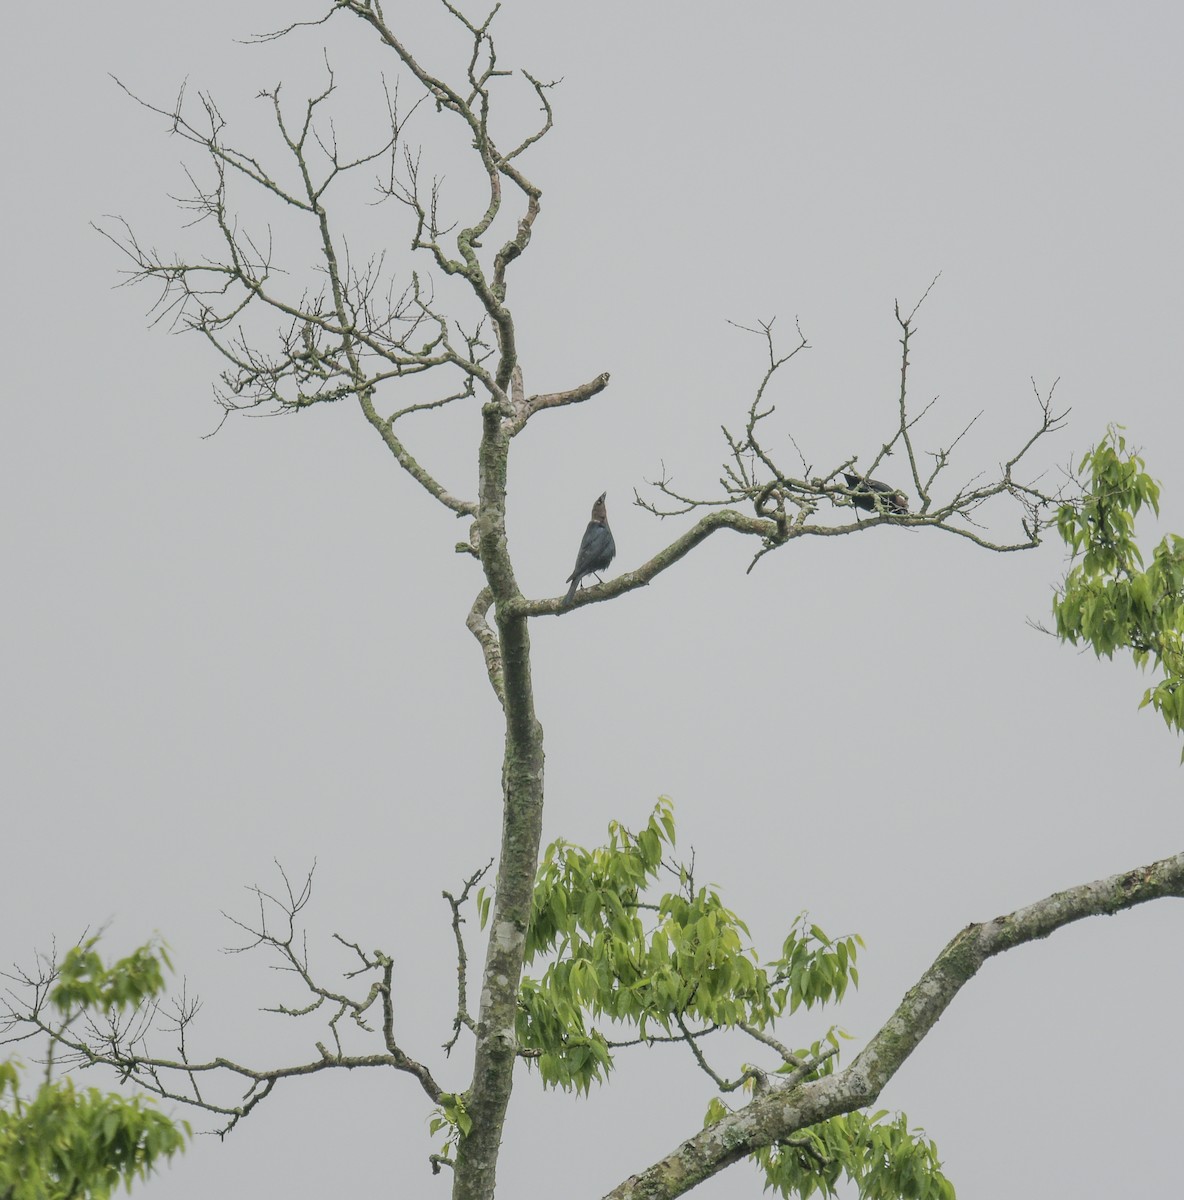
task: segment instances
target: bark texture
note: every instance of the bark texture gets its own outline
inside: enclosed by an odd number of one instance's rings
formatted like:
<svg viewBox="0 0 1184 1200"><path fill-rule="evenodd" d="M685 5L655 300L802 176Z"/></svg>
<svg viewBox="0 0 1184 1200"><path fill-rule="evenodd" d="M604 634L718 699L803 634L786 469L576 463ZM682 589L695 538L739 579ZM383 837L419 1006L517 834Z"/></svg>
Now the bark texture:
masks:
<svg viewBox="0 0 1184 1200"><path fill-rule="evenodd" d="M822 1120L874 1104L884 1087L930 1031L964 985L987 960L1014 947L1046 937L1066 925L1092 916L1110 915L1156 899L1184 896L1184 855L1180 855L1063 891L993 920L968 926L955 936L902 1000L893 1014L848 1068L831 1076L783 1090L772 1089L754 1099L748 1106L691 1136L675 1150L608 1193L605 1200L672 1200L755 1150L787 1138Z"/></svg>

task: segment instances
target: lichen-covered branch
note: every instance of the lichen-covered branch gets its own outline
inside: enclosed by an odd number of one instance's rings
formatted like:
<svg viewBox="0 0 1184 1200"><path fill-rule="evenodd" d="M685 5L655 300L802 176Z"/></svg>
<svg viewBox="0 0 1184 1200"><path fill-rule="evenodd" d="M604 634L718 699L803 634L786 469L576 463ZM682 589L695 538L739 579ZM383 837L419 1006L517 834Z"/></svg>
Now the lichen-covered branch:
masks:
<svg viewBox="0 0 1184 1200"><path fill-rule="evenodd" d="M1062 927L1089 917L1113 914L1159 898L1184 896L1184 858L1183 854L1060 892L994 920L970 925L956 935L906 995L888 1021L846 1069L815 1080L790 1079L779 1084L771 1077L750 1103L691 1136L674 1151L609 1192L605 1200L672 1200L758 1149L783 1141L819 1122L872 1105L886 1085L928 1033L959 992L988 959L1020 945L1049 936Z"/></svg>
<svg viewBox="0 0 1184 1200"><path fill-rule="evenodd" d="M583 402L597 395L607 387L610 380L610 375L606 372L583 384L565 391L530 396L515 400L514 407L515 415L510 424L511 436L518 433L535 413L544 410Z"/></svg>
<svg viewBox="0 0 1184 1200"><path fill-rule="evenodd" d="M582 605L611 599L645 586L678 562L714 533L725 530L757 538L760 546L753 563L763 554L797 538L811 536L833 537L851 535L887 524L913 528L936 527L997 552L1022 550L1039 543L1026 539L1014 543L993 542L977 533L948 523L952 510L944 509L925 514L896 515L881 513L871 518L836 524L808 520L811 511L804 504L792 518L783 512L764 517L742 513L730 508L714 509L703 514L694 525L641 565L599 584L581 588L569 605L561 596L540 600L520 600L514 607L528 616L561 615ZM852 490L837 484L828 487L828 494L849 494Z"/></svg>
<svg viewBox="0 0 1184 1200"><path fill-rule="evenodd" d="M480 645L485 662L487 675L496 697L504 709L505 704L504 679L500 639L488 622L488 612L493 603L492 591L486 586L477 596L466 620L466 625Z"/></svg>

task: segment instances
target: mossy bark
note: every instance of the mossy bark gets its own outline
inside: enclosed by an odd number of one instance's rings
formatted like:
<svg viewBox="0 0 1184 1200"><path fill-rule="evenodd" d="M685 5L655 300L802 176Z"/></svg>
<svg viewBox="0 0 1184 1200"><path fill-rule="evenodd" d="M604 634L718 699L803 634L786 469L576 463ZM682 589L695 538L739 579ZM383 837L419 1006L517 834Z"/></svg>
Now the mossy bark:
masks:
<svg viewBox="0 0 1184 1200"><path fill-rule="evenodd" d="M495 1192L497 1159L512 1086L517 1047L515 1026L525 944L541 840L544 791L543 731L534 711L528 621L510 560L505 527L505 487L510 442L503 409L494 400L486 405L480 459L480 501L477 522L477 546L493 598L500 650L501 692L505 729L502 781L503 825L496 889L489 924L489 938L482 980L473 1078L465 1102L473 1127L458 1147L453 1193L455 1200L491 1200Z"/></svg>

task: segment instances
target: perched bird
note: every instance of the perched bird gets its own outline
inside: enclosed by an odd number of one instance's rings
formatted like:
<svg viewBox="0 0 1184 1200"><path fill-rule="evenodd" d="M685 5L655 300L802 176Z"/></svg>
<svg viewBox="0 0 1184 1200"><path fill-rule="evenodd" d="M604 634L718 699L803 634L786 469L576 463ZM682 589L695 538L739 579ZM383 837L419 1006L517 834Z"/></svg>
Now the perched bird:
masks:
<svg viewBox="0 0 1184 1200"><path fill-rule="evenodd" d="M591 574L597 574L608 566L615 555L615 543L608 525L605 501L606 493L602 493L595 502L591 511L591 519L582 538L573 572L568 579L570 587L562 604L566 605L572 602L583 578Z"/></svg>
<svg viewBox="0 0 1184 1200"><path fill-rule="evenodd" d="M855 507L867 511L885 511L897 515L908 515L908 503L906 494L902 491L882 482L843 471L847 487L853 490L852 501Z"/></svg>

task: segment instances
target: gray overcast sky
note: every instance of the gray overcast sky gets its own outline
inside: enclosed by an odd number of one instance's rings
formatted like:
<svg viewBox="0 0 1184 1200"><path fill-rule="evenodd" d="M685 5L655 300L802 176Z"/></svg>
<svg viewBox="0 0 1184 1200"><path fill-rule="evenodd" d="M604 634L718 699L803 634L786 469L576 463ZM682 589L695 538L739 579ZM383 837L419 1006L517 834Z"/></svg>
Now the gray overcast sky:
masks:
<svg viewBox="0 0 1184 1200"><path fill-rule="evenodd" d="M338 131L373 132L380 55L348 20L260 49L234 41L320 7L261 0L184 5L123 0L66 11L18 5L4 37L5 228L2 655L5 803L0 958L17 962L107 920L112 950L162 932L205 1005L201 1049L264 1061L304 1060L315 1035L255 1010L292 995L261 961L218 953L235 935L218 912L251 915L247 885L318 864L309 944L329 967L331 932L395 953L403 1040L459 1090L468 1062L443 1063L454 967L441 893L496 852L499 721L464 616L479 583L475 565L451 552L462 531L403 477L352 408L323 408L290 420L234 420L211 440L213 358L197 340L146 329L147 290L111 290L123 263L87 222L119 212L154 246L196 245L168 195L184 192L179 143L107 78L168 105L182 82L214 93L241 141L268 147L257 91L283 78L291 95L320 82L322 45L339 75ZM527 594L558 595L593 498L607 487L621 570L637 565L674 535L628 502L663 463L688 490L709 491L720 473L720 423L739 424L761 369L761 346L725 323L799 317L812 346L777 381L778 419L817 466L873 454L892 427L898 363L893 298L910 305L943 272L918 321L912 395L938 397L927 448L984 410L955 460L957 480L994 468L1033 423L1032 379L1074 410L1068 430L1037 453L1051 472L1121 421L1165 486L1163 529L1184 530L1180 332L1184 322L1181 9L1169 4L686 5L508 0L498 21L501 61L556 79L556 129L528 163L545 207L513 289L529 390L553 390L611 370L612 387L593 403L536 421L513 460L511 539ZM1178 748L1156 715L1135 710L1144 682L1128 664L1100 664L1031 631L1064 567L1059 547L998 557L946 536L884 529L862 537L795 542L745 576L750 546L719 536L639 595L535 624L536 684L548 755L547 836L596 843L610 818L640 824L660 792L674 797L681 838L770 955L801 908L830 931L864 934L863 987L836 1012L795 1017L784 1037L808 1042L836 1019L862 1044L956 929L1080 882L1179 851L1184 827ZM1109 921L1091 921L990 963L883 1095L935 1137L962 1198L1176 1194L1182 1026L1179 906L1161 903ZM303 1080L281 1090L223 1144L205 1138L145 1191L164 1200L223 1195L447 1194L427 1172L426 1104L406 1080L357 1076ZM597 1196L696 1129L710 1092L693 1064L671 1051L621 1061L614 1084L578 1101L519 1080L500 1174L504 1196ZM472 492L473 425L454 419L423 430L423 448L457 491ZM438 70L456 69L458 47L423 0L398 25ZM401 252L408 231L387 207L361 213L358 238ZM696 1194L756 1198L761 1178L742 1164ZM870 720L854 703L865 692L893 698Z"/></svg>

